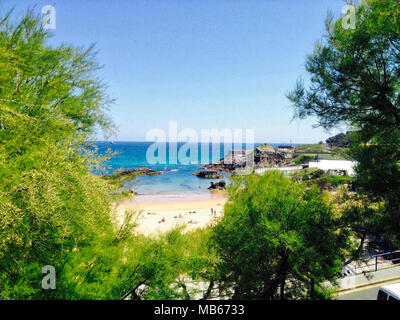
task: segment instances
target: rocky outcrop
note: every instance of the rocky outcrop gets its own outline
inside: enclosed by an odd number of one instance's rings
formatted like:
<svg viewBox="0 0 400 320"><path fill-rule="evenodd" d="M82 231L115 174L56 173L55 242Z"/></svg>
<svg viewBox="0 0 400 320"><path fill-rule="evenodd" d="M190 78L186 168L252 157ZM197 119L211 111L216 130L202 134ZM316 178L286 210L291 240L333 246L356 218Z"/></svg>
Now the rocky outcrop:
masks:
<svg viewBox="0 0 400 320"><path fill-rule="evenodd" d="M116 189L113 194L117 199L121 200L130 198L136 194L133 190L125 188L125 181L128 181L134 179L139 176L144 175L158 175L164 173L163 171L157 171L147 168L137 168L137 169L121 171L117 171L109 175L103 175L102 178L112 184Z"/></svg>
<svg viewBox="0 0 400 320"><path fill-rule="evenodd" d="M121 171L122 172L115 172L110 175L104 175L103 178L107 180L115 183L120 185L122 187L124 181L135 178L135 177L143 175L158 175L163 173L163 172L150 169L146 168L137 168L137 169Z"/></svg>
<svg viewBox="0 0 400 320"><path fill-rule="evenodd" d="M219 171L213 170L206 170L198 172L191 174L200 178L214 179L218 179L222 177L218 172Z"/></svg>
<svg viewBox="0 0 400 320"><path fill-rule="evenodd" d="M158 175L164 173L160 171L156 171L148 168L138 168L136 169L123 171L119 173L120 176L133 175Z"/></svg>
<svg viewBox="0 0 400 320"><path fill-rule="evenodd" d="M207 188L210 190L225 190L226 188L226 182L223 180L220 181L216 183L211 182L209 187Z"/></svg>
<svg viewBox="0 0 400 320"><path fill-rule="evenodd" d="M269 166L278 167L282 167L288 165L288 164L291 160L282 152L278 152L267 150L257 149L254 158L254 162L256 166L265 167L271 167Z"/></svg>
<svg viewBox="0 0 400 320"><path fill-rule="evenodd" d="M294 148L290 146L282 146L282 152L268 145L262 145L253 150L232 150L224 157L219 160L219 161L207 164L200 168L199 167L200 172L193 173L193 175L202 178L219 179L230 174L237 174L247 168L254 168L285 167L289 165L294 164L293 159L293 154Z"/></svg>

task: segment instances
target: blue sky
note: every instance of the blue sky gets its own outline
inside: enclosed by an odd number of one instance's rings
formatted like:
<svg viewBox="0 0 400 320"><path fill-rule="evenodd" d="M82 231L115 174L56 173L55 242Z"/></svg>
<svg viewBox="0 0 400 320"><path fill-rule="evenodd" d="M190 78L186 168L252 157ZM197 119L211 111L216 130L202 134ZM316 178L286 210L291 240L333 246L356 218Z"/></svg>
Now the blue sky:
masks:
<svg viewBox="0 0 400 320"><path fill-rule="evenodd" d="M312 52L315 42L321 38L324 28L324 20L329 9L339 16L344 5L342 0L116 0L96 0L20 1L3 0L0 9L16 6L16 13L21 14L29 6L35 5L39 14L43 5L52 4L56 9L57 26L51 42L55 44L65 42L84 47L94 42L99 51L98 60L104 67L100 75L109 84L108 93L117 100L110 113L119 129L116 140L145 141L146 132L153 128L167 129L169 120L178 120L178 129L191 128L195 130L217 128L254 129L256 142L312 143L320 141L335 133L312 128L313 119L291 121L293 112L285 95L292 89L300 76L307 78L304 68L306 54Z"/></svg>

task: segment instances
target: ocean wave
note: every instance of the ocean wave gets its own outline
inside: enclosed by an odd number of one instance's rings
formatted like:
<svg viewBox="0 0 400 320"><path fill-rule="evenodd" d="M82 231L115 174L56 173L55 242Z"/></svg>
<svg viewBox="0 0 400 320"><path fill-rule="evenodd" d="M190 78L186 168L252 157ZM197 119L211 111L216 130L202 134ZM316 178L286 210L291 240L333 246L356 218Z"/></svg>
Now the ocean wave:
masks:
<svg viewBox="0 0 400 320"><path fill-rule="evenodd" d="M179 171L179 169L173 169L169 170L164 170L160 172L166 173L170 173Z"/></svg>

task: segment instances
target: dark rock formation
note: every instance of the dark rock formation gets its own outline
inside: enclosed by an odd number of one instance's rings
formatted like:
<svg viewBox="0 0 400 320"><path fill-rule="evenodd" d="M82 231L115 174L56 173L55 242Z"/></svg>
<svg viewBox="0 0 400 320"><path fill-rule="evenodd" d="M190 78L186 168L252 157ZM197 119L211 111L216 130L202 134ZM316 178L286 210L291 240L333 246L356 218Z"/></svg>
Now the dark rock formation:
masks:
<svg viewBox="0 0 400 320"><path fill-rule="evenodd" d="M164 172L156 171L151 169L145 168L136 168L138 169L122 171L122 172L118 174L121 176L131 175L133 174L140 175L158 175L163 173Z"/></svg>
<svg viewBox="0 0 400 320"><path fill-rule="evenodd" d="M293 154L294 148L290 146L282 146L284 150L281 152L277 149L267 145L257 146L256 150L232 150L224 157L219 160L219 161L204 165L203 167L199 168L200 172L194 173L192 174L198 177L202 178L219 179L229 174L237 174L238 170L242 170L248 167L254 168L277 167L284 167L293 164Z"/></svg>
<svg viewBox="0 0 400 320"><path fill-rule="evenodd" d="M221 178L222 176L217 172L219 171L213 170L204 170L206 171L202 171L191 174L200 178L217 179Z"/></svg>
<svg viewBox="0 0 400 320"><path fill-rule="evenodd" d="M226 182L223 180L220 181L216 183L211 182L209 187L207 188L210 190L225 190L226 188Z"/></svg>
<svg viewBox="0 0 400 320"><path fill-rule="evenodd" d="M115 182L116 183L120 183L122 187L122 182L142 175L158 175L164 173L164 172L157 171L146 168L139 168L137 169L131 170L127 170L120 172L115 172L110 175L104 175L103 178L109 181Z"/></svg>
<svg viewBox="0 0 400 320"><path fill-rule="evenodd" d="M286 158L284 153L279 152L261 151L257 150L257 151L254 157L254 161L256 166L267 166L281 167L287 165L289 161Z"/></svg>

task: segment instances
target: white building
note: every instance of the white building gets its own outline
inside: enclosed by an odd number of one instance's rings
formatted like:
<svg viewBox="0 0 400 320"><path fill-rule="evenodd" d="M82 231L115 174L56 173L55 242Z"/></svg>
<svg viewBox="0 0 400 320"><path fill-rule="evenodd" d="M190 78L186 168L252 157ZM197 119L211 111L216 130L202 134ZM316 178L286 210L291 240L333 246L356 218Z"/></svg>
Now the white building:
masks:
<svg viewBox="0 0 400 320"><path fill-rule="evenodd" d="M289 167L278 167L262 168L258 168L253 171L257 174L263 174L268 171L274 171L272 170L279 171L280 171L284 173L290 173L288 172L298 171L303 169L303 166L293 166Z"/></svg>
<svg viewBox="0 0 400 320"><path fill-rule="evenodd" d="M309 168L317 168L325 171L326 172L334 174L336 172L342 172L346 173L346 175L350 176L354 176L355 174L354 168L356 164L356 162L355 161L343 160L320 160L316 162L309 162Z"/></svg>

